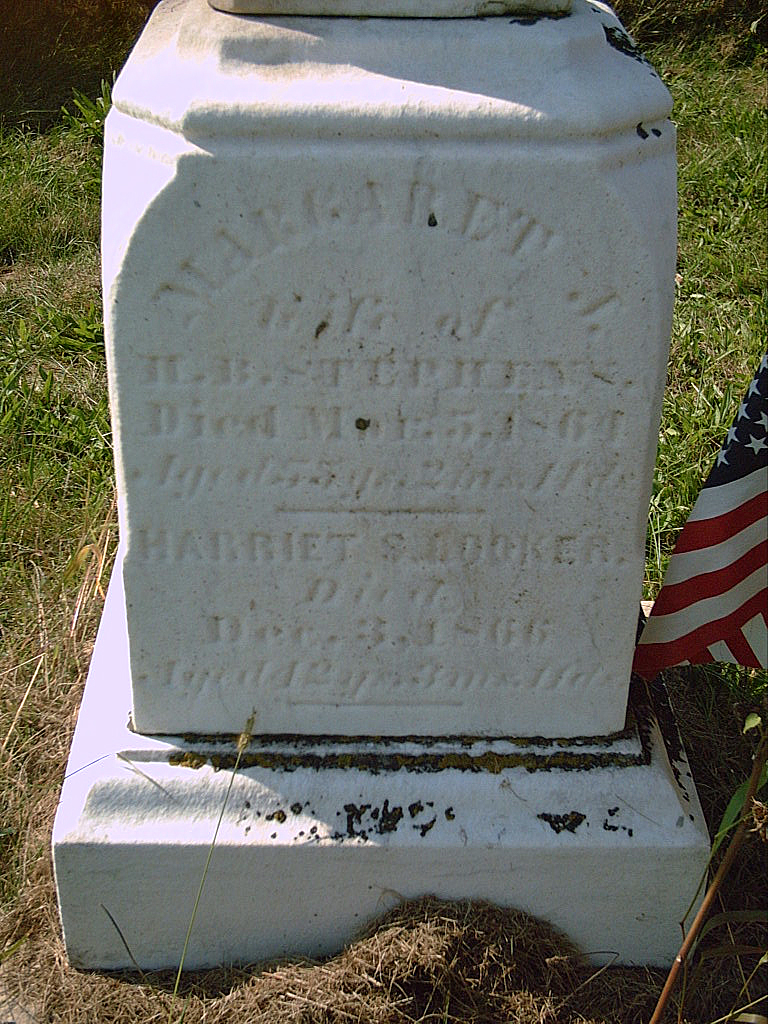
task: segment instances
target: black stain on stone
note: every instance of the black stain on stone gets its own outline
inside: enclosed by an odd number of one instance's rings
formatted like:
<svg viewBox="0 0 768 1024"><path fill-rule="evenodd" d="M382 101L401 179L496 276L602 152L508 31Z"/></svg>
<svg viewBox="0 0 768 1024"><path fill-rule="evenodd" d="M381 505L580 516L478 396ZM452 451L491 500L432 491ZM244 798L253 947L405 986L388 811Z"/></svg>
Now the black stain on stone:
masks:
<svg viewBox="0 0 768 1024"><path fill-rule="evenodd" d="M314 335L315 339L318 339L321 334L325 331L328 326L327 321L323 320L317 326L315 330Z"/></svg>
<svg viewBox="0 0 768 1024"><path fill-rule="evenodd" d="M414 818L424 810L424 805L419 801L415 801L409 805L408 810L411 818Z"/></svg>
<svg viewBox="0 0 768 1024"><path fill-rule="evenodd" d="M370 418L358 417L355 421L355 425L357 429L361 431L365 431L369 427L371 422Z"/></svg>
<svg viewBox="0 0 768 1024"><path fill-rule="evenodd" d="M415 825L413 827L419 829L420 835L423 839L436 823L436 817L433 817L430 821L419 826Z"/></svg>
<svg viewBox="0 0 768 1024"><path fill-rule="evenodd" d="M352 837L365 835L361 832L355 830L355 825L361 825L363 815L365 811L369 810L371 805L363 804L358 806L352 803L344 804L344 810L347 816L346 829L347 827L347 836Z"/></svg>
<svg viewBox="0 0 768 1024"><path fill-rule="evenodd" d="M604 24L603 27L608 44L619 52L629 57L646 66L651 67L650 63L638 49L628 34L620 28L616 26L609 26Z"/></svg>
<svg viewBox="0 0 768 1024"><path fill-rule="evenodd" d="M603 829L606 831L616 832L620 830L626 833L630 839L633 835L633 828L622 825L620 826L609 823L608 818L604 818L602 825ZM608 809L607 813L609 817L613 817L618 813L620 808L618 806Z"/></svg>
<svg viewBox="0 0 768 1024"><path fill-rule="evenodd" d="M438 225L437 219L434 212L430 212L427 223L429 227L434 227Z"/></svg>
<svg viewBox="0 0 768 1024"><path fill-rule="evenodd" d="M444 813L446 820L451 821L455 820L456 816L452 806L447 808Z"/></svg>
<svg viewBox="0 0 768 1024"><path fill-rule="evenodd" d="M299 802L292 803L290 808L293 814L296 815L300 814L302 810L302 804Z"/></svg>
<svg viewBox="0 0 768 1024"><path fill-rule="evenodd" d="M662 133L659 129L655 128L653 128L652 130L651 128L651 132L656 138L661 137Z"/></svg>
<svg viewBox="0 0 768 1024"><path fill-rule="evenodd" d="M638 123L636 127L636 132L638 136L642 139L646 139L649 137L649 133L643 127L642 123Z"/></svg>
<svg viewBox="0 0 768 1024"><path fill-rule="evenodd" d="M652 709L651 713L657 724L667 755L669 764L682 797L686 802L690 802L690 796L685 787L682 776L681 767L687 768L685 752L666 690L661 678L657 676L651 683L647 684L648 700Z"/></svg>
<svg viewBox="0 0 768 1024"><path fill-rule="evenodd" d="M182 734L183 743L215 749L176 749L169 754L168 763L181 767L198 768L208 763L215 771L254 768L288 773L301 770L317 772L352 769L376 775L387 772L440 773L449 770L473 773L497 774L520 767L531 773L539 771L588 771L594 769L632 767L649 763L656 720L654 712L658 697L664 707L667 700L664 689L650 691L641 678L633 675L630 686L630 712L625 729L608 735L561 738L505 736L497 738L512 745L513 749L504 753L489 749L474 755L472 748L486 739L472 735L423 736L410 734L394 737L369 737L366 750L334 751L333 746L348 741L348 737L337 735L310 736L294 734L280 734L252 737L248 751L239 754L237 748L238 737L233 734ZM611 749L615 741L634 737L637 728L643 751L630 753ZM406 743L419 745L423 750L417 753L394 750L392 745ZM446 752L432 750L437 743L452 743L456 749ZM606 748L587 752L576 749L584 746ZM531 751L532 746L550 748L542 753Z"/></svg>
<svg viewBox="0 0 768 1024"><path fill-rule="evenodd" d="M583 813L572 811L566 814L559 814L541 813L537 815L538 818L547 822L554 831L559 834L564 831L574 833L579 826L587 819Z"/></svg>
<svg viewBox="0 0 768 1024"><path fill-rule="evenodd" d="M381 809L381 817L378 826L378 832L381 834L390 833L396 831L398 825L403 816L403 812L400 806L389 807L389 802L386 798Z"/></svg>
<svg viewBox="0 0 768 1024"><path fill-rule="evenodd" d="M515 24L523 26L531 26L542 20L558 20L570 15L570 11L557 11L553 12L530 14L521 14L510 19L509 24Z"/></svg>

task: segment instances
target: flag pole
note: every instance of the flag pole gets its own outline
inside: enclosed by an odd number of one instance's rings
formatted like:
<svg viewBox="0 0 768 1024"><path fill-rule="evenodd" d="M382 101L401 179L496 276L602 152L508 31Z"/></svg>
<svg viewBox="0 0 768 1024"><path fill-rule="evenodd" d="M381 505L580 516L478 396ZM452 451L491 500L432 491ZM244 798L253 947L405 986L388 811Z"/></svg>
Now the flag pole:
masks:
<svg viewBox="0 0 768 1024"><path fill-rule="evenodd" d="M760 777L768 755L768 732L764 732L755 755L752 771L742 807L740 824L729 845L718 869L703 898L702 903L673 963L649 1024L660 1024L663 1012L676 983L679 972L692 948L721 885L729 870L745 838L752 801L758 788Z"/></svg>

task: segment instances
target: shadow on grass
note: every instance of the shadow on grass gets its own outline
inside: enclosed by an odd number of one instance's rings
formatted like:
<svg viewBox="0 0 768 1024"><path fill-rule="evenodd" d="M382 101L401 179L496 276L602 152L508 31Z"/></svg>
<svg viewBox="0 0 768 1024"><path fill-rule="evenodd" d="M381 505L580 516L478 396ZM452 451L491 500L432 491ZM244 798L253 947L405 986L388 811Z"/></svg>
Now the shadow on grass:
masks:
<svg viewBox="0 0 768 1024"><path fill-rule="evenodd" d="M0 126L26 125L36 130L44 130L59 119L61 107L70 102L74 89L88 96L99 95L101 79L109 81L120 69L149 14L159 0L10 0L4 5L0 33Z"/></svg>
<svg viewBox="0 0 768 1024"><path fill-rule="evenodd" d="M71 101L73 88L89 97L99 94L101 79L110 82L122 65L147 18L159 0L6 0L0 25L0 127L23 125L43 131L58 119L60 108ZM638 0L614 0L617 13L643 46L673 39L683 44L728 31L731 37L731 61L751 63L768 40L768 18L763 9L763 0Z"/></svg>

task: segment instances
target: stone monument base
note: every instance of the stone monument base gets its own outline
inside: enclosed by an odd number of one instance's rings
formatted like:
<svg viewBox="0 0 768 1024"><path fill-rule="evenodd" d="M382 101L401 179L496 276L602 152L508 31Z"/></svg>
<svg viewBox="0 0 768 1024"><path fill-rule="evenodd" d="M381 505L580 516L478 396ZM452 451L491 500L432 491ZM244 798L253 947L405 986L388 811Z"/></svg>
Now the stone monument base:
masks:
<svg viewBox="0 0 768 1024"><path fill-rule="evenodd" d="M402 899L427 894L449 899L477 898L520 908L555 924L596 962L669 963L679 947L681 918L707 863L709 840L688 765L664 693L637 686L625 732L576 740L487 740L462 736L437 738L257 737L248 745L230 791L194 925L185 965L195 968L295 954L318 956L335 953L368 921ZM67 770L53 834L54 865L66 945L71 963L81 968L177 967L204 867L238 752L235 737L152 737L134 734L127 723L130 698L122 573L118 565L110 587Z"/></svg>

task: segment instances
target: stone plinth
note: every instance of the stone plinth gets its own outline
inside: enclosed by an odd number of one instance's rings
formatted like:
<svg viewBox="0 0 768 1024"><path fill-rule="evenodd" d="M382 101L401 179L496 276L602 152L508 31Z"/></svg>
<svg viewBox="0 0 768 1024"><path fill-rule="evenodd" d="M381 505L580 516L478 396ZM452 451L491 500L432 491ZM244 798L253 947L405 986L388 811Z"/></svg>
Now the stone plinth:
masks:
<svg viewBox="0 0 768 1024"><path fill-rule="evenodd" d="M212 10L203 0L160 5L115 87L106 136L104 200L104 288L135 725L140 732L238 732L253 714L257 733L580 735L623 728L671 312L675 253L675 158L669 94L605 8L579 1L566 18L459 20L236 18Z"/></svg>
<svg viewBox="0 0 768 1024"><path fill-rule="evenodd" d="M447 899L475 898L522 908L557 925L597 962L669 963L680 945L679 923L709 857L707 835L690 772L663 693L643 697L643 687L633 700L632 727L624 733L576 742L536 740L517 742L459 738L350 741L337 737L278 737L257 739L247 749L228 801L193 930L186 965L190 968L295 954L320 956L336 952L367 922L401 899L431 893ZM54 864L68 954L74 966L114 969L134 967L112 918L143 970L177 965L236 753L235 742L145 737L124 726L130 694L125 618L119 574L113 577L70 758L54 832Z"/></svg>

